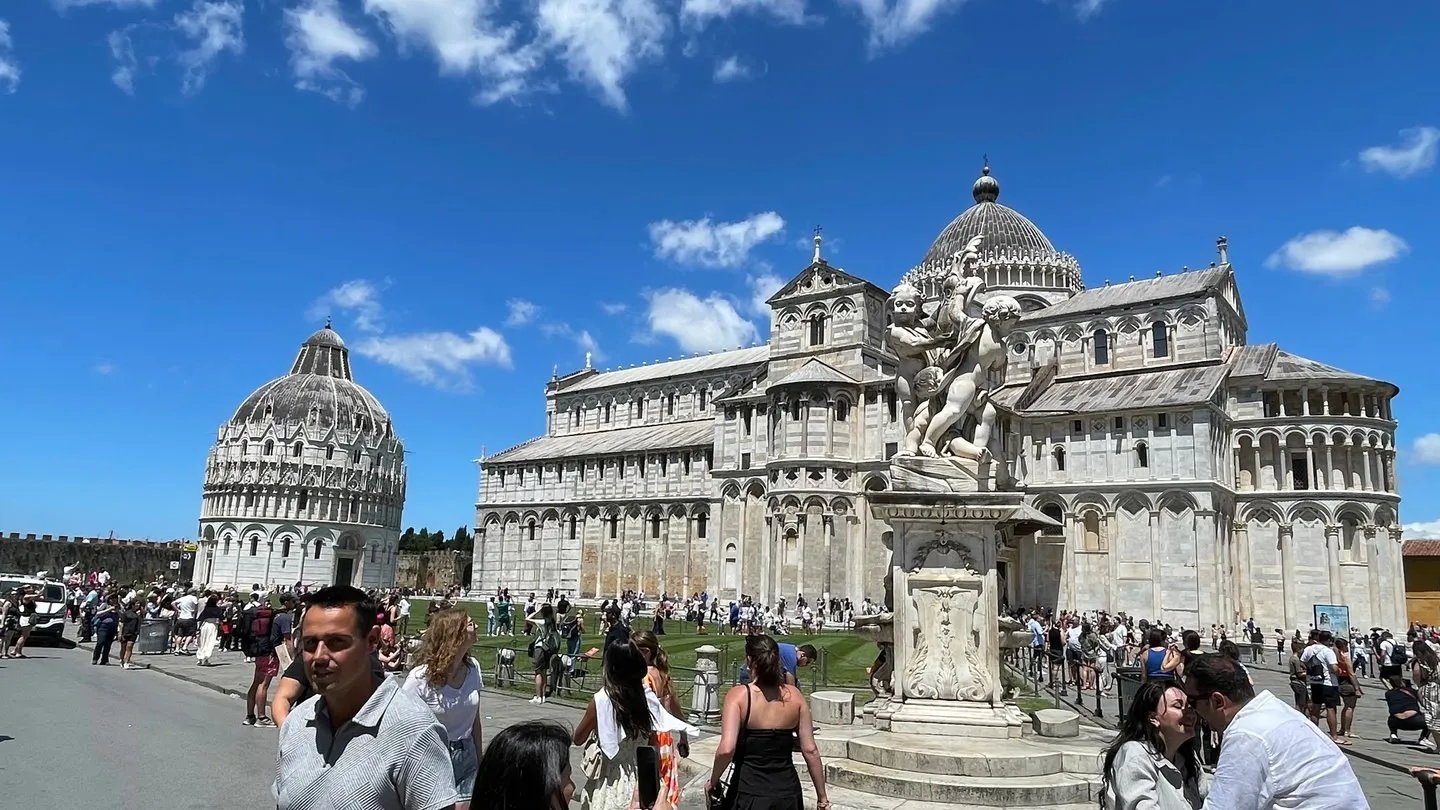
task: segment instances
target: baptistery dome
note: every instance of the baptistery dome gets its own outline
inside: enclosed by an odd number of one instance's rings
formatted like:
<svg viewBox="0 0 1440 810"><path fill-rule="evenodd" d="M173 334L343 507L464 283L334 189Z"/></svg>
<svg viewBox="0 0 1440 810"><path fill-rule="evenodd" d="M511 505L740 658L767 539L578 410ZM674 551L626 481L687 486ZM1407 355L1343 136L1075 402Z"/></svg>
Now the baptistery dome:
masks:
<svg viewBox="0 0 1440 810"><path fill-rule="evenodd" d="M288 374L265 383L246 398L221 428L207 460L195 578L216 586L356 584L367 588L393 585L406 482L403 443L396 437L390 416L374 396L353 380L349 351L341 337L328 324L305 340Z"/></svg>
<svg viewBox="0 0 1440 810"><path fill-rule="evenodd" d="M917 286L929 297L938 297L940 284L960 255L976 237L980 238L978 253L979 265L986 279L986 295L1004 293L1016 296L1027 309L1037 309L1063 299L1083 288L1078 262L1070 255L1057 251L1041 230L1022 214L998 202L1000 188L987 163L971 189L975 204L960 214L945 227L929 247L920 265L906 275L905 280Z"/></svg>

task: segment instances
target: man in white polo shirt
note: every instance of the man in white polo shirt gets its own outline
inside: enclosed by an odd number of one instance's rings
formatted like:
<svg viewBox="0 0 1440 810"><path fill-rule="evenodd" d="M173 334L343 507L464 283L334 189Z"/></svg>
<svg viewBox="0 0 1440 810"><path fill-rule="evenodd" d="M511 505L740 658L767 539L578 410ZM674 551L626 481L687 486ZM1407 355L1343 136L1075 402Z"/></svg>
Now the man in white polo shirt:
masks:
<svg viewBox="0 0 1440 810"><path fill-rule="evenodd" d="M1273 807L1294 810L1368 810L1369 806L1345 754L1305 716L1266 690L1256 696L1243 666L1223 655L1199 655L1186 666L1184 684L1188 705L1212 730L1223 733L1218 765L1204 806L1205 810L1268 810Z"/></svg>
<svg viewBox="0 0 1440 810"><path fill-rule="evenodd" d="M299 631L301 652L307 674L317 694L293 708L282 727L272 792L278 810L446 810L455 806L458 797L445 732L434 713L419 698L401 692L395 679L374 676L369 662L379 636L374 624L378 606L360 590L349 586L331 586L312 594Z"/></svg>

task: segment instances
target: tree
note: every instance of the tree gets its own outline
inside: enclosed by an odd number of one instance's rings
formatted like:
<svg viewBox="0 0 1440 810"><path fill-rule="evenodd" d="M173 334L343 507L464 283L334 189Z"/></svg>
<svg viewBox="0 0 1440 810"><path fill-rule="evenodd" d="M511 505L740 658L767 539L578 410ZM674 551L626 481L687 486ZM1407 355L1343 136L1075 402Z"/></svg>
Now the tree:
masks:
<svg viewBox="0 0 1440 810"><path fill-rule="evenodd" d="M407 552L416 550L416 543L417 539L415 531L413 527L408 527L402 535L399 541L399 550L403 552Z"/></svg>
<svg viewBox="0 0 1440 810"><path fill-rule="evenodd" d="M474 549L474 540L467 526L461 526L455 532L450 541L451 548L464 554L472 554Z"/></svg>

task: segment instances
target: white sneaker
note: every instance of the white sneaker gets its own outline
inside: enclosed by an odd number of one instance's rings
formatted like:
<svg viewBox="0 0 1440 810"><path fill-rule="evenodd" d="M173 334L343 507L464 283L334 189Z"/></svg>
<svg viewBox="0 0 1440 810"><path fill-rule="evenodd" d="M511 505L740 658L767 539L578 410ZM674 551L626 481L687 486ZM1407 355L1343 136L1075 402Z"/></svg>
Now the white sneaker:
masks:
<svg viewBox="0 0 1440 810"><path fill-rule="evenodd" d="M541 700L540 696L536 696L531 698L528 702L532 704L539 704Z"/></svg>
<svg viewBox="0 0 1440 810"><path fill-rule="evenodd" d="M1388 738L1388 742L1393 744L1401 742L1398 734L1392 733Z"/></svg>
<svg viewBox="0 0 1440 810"><path fill-rule="evenodd" d="M1428 738L1425 740L1420 742L1419 746L1422 750L1433 753L1438 749L1433 738Z"/></svg>

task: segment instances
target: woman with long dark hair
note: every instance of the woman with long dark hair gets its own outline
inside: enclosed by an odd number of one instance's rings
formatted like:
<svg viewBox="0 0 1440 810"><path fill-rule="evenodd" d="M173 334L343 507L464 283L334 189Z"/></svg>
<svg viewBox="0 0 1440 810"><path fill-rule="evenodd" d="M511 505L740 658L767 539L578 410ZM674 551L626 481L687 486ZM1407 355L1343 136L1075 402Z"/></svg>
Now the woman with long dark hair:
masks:
<svg viewBox="0 0 1440 810"><path fill-rule="evenodd" d="M473 806L487 810L566 810L575 791L570 764L570 733L561 725L542 721L530 721L509 726L494 736L479 763L471 802Z"/></svg>
<svg viewBox="0 0 1440 810"><path fill-rule="evenodd" d="M530 699L531 703L539 704L545 702L547 689L547 677L550 671L552 658L560 650L560 636L552 605L546 603L525 618L525 624L533 629L529 650L533 665L535 695Z"/></svg>
<svg viewBox="0 0 1440 810"><path fill-rule="evenodd" d="M668 657L654 634L648 631L640 630L632 632L631 639L645 658L647 665L647 674L644 681L646 687L672 716L682 717L683 713L670 678ZM661 793L668 796L672 802L678 804L680 797L679 758L688 755L688 744L683 735L674 735L668 731L658 730L654 734L660 765Z"/></svg>
<svg viewBox="0 0 1440 810"><path fill-rule="evenodd" d="M1142 683L1153 680L1169 682L1179 677L1182 667L1183 658L1178 650L1168 643L1164 628L1154 627L1148 632L1147 647L1140 657Z"/></svg>
<svg viewBox="0 0 1440 810"><path fill-rule="evenodd" d="M648 667L644 654L632 640L611 644L604 653L603 688L592 697L574 733L573 744L584 747L594 736L597 750L587 750L586 783L581 803L582 810L629 810L633 805L637 784L636 747L656 745L655 732L695 732L693 728L671 715L645 685Z"/></svg>
<svg viewBox="0 0 1440 810"><path fill-rule="evenodd" d="M1101 774L1101 807L1107 810L1132 810L1141 806L1158 810L1196 810L1203 805L1206 786L1202 782L1193 711L1189 709L1184 691L1169 681L1152 680L1141 684L1113 742L1105 752Z"/></svg>
<svg viewBox="0 0 1440 810"><path fill-rule="evenodd" d="M804 696L796 687L786 683L777 643L767 635L749 635L745 646L750 682L729 689L722 710L722 735L716 751L706 795L712 795L727 767L734 763L727 795L733 795L733 810L803 810L804 799L791 756L796 738L816 792L818 810L829 808L825 773L814 739L812 717Z"/></svg>

